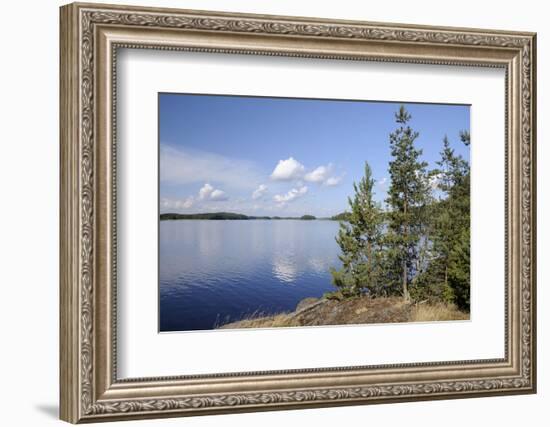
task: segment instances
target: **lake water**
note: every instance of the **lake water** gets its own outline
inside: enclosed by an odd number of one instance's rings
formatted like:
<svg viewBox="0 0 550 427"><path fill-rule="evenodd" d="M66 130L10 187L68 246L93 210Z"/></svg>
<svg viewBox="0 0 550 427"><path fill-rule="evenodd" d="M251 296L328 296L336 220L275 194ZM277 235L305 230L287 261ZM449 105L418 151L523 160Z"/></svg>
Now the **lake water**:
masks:
<svg viewBox="0 0 550 427"><path fill-rule="evenodd" d="M335 289L331 283L330 266L339 268L339 248L335 241L338 230L338 221L320 220L307 221L299 220L175 220L160 222L160 331L178 331L211 329L222 324L238 320L256 313L270 314L294 310L299 301L307 297L319 297L324 293Z"/></svg>

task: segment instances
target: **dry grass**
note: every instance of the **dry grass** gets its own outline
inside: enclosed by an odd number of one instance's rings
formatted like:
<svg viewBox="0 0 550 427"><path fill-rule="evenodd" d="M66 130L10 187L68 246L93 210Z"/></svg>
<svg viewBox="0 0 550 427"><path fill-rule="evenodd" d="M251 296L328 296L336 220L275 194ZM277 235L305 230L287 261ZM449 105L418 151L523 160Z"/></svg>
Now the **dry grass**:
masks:
<svg viewBox="0 0 550 427"><path fill-rule="evenodd" d="M458 320L469 320L470 317L468 313L458 310L456 306L448 304L439 303L435 304L421 304L415 305L411 313L411 322L418 322L441 321Z"/></svg>
<svg viewBox="0 0 550 427"><path fill-rule="evenodd" d="M268 316L254 315L248 318L243 319L239 321L220 326L220 329L239 328L268 328L283 327L300 326L296 320L292 318L291 314L283 313L278 315Z"/></svg>
<svg viewBox="0 0 550 427"><path fill-rule="evenodd" d="M453 305L441 304L411 304L406 302L400 297L377 298L373 299L366 297L338 301L322 299L317 302L293 312L288 312L271 315L260 312L254 312L244 319L218 326L223 329L258 328L271 328L308 326L383 323L420 322L459 320L469 320L469 314L459 310Z"/></svg>

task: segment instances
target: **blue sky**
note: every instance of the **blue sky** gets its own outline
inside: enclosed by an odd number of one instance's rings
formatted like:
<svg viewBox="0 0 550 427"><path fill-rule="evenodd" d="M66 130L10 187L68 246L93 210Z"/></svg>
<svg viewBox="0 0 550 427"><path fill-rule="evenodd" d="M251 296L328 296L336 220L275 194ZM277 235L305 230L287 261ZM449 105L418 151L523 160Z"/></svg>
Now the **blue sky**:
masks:
<svg viewBox="0 0 550 427"><path fill-rule="evenodd" d="M347 197L353 193L352 183L362 178L365 160L371 165L375 182L376 199L383 202L389 184L388 163L390 159L389 135L397 126L393 116L401 104L391 102L347 101L178 94L159 94L160 184L160 211L187 213L227 211L251 215L292 216L310 214L322 217L334 215L347 209ZM415 144L423 150L423 157L432 169L439 158L443 137L447 135L454 150L469 161L469 149L459 141L459 130L470 130L470 107L461 105L403 103L412 116L410 126L421 134Z"/></svg>

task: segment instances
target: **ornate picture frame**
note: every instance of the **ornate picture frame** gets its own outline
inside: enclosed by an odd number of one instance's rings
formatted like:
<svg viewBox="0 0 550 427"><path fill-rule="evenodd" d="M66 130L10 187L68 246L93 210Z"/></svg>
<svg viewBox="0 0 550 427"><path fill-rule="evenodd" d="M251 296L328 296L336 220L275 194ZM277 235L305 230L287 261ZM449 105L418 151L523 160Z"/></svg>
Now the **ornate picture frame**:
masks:
<svg viewBox="0 0 550 427"><path fill-rule="evenodd" d="M360 22L76 3L61 7L60 120L61 153L60 286L60 418L71 423L269 410L486 396L536 392L536 117L536 35L531 33ZM117 249L116 220L116 61L119 48L165 50L425 64L497 67L505 69L506 137L506 199L505 226L506 290L504 358L499 359L370 366L362 366L171 377L117 379L116 289Z"/></svg>

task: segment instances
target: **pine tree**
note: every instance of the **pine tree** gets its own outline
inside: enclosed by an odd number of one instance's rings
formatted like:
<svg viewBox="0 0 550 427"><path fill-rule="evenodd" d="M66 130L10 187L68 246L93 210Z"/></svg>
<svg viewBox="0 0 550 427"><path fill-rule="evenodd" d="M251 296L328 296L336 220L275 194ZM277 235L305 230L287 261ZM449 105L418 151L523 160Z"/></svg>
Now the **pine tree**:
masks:
<svg viewBox="0 0 550 427"><path fill-rule="evenodd" d="M348 197L348 203L351 211L346 221L340 222L340 228L336 240L341 249L340 259L343 267L339 270L331 269L334 284L339 288L343 297L357 296L366 291L371 296L378 296L380 291L379 248L382 222L381 209L374 200L374 181L369 163L365 162L365 175L358 184L354 183L354 198Z"/></svg>
<svg viewBox="0 0 550 427"><path fill-rule="evenodd" d="M456 170L457 159L454 154L454 150L451 147L446 134L443 140L443 149L441 153L441 159L437 163L439 167L437 178L438 178L438 189L445 194L446 198L440 202L437 209L435 222L434 249L438 255L438 262L443 278L443 288L448 290L448 273L450 252L456 239L453 223L452 201L449 197L449 193L454 187L456 179Z"/></svg>
<svg viewBox="0 0 550 427"><path fill-rule="evenodd" d="M443 196L436 206L433 219L433 242L434 260L431 270L430 280L439 285L439 293L446 302L453 302L464 308L469 305L469 263L470 175L468 162L454 152L450 145L448 138L444 136L441 158L437 163L439 168L435 171L437 178L437 188ZM468 145L470 141L469 133L463 131L459 134L462 142ZM468 259L467 265L463 260Z"/></svg>
<svg viewBox="0 0 550 427"><path fill-rule="evenodd" d="M461 308L469 311L470 307L470 170L469 163L459 156L455 161L454 168L454 185L449 194L449 198L453 215L452 215L456 238L449 259L449 282L454 294L454 303ZM460 140L467 146L471 144L470 133L467 131L460 131Z"/></svg>
<svg viewBox="0 0 550 427"><path fill-rule="evenodd" d="M454 303L459 307L468 311L470 307L470 227L462 229L455 244L451 250L449 258L449 282L453 291Z"/></svg>
<svg viewBox="0 0 550 427"><path fill-rule="evenodd" d="M389 207L388 218L388 229L385 240L387 248L388 273L392 282L401 284L401 292L405 300L410 300L409 284L417 272L419 252L419 246L422 236L422 228L425 218L425 208L429 193L429 182L426 169L428 164L421 160L422 150L415 147L415 141L419 135L408 124L412 117L402 105L395 115L395 119L399 126L395 131L390 134L390 145L392 159L389 164L389 171L391 182L386 201Z"/></svg>
<svg viewBox="0 0 550 427"><path fill-rule="evenodd" d="M391 158L389 165L390 183L384 212L374 200L374 182L370 166L365 163L365 174L359 183L354 184L354 196L348 199L350 210L343 218L336 240L341 249L340 259L343 267L339 270L331 269L333 282L340 290L334 296L339 298L359 296L365 293L372 297L400 294L406 299L424 299L454 303L460 308L469 310L470 298L470 164L453 150L446 135L443 140L443 146L436 169L427 172L427 163L421 160L422 150L414 146L419 134L410 127L411 116L402 105L394 117L399 127L389 135ZM463 130L458 136L467 147L470 143L470 133Z"/></svg>

